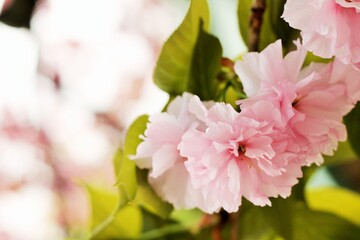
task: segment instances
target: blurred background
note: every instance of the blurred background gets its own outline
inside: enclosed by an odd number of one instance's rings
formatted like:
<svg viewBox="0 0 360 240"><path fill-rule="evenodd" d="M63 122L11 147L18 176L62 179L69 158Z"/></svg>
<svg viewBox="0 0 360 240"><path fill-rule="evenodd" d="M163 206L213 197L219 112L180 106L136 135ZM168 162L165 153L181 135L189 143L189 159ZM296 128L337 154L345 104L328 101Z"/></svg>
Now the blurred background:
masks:
<svg viewBox="0 0 360 240"><path fill-rule="evenodd" d="M87 227L89 215L89 205L83 186L84 182L97 182L111 187L114 183L112 160L115 151L121 144L126 127L140 114L160 112L169 97L152 84L152 72L163 43L181 21L187 9L188 1L184 0L169 1L159 0L0 0L0 240L53 240L65 238L71 231ZM222 40L227 47L223 52L229 57L233 57L246 50L239 36L236 15L236 0L224 1L221 6L214 0L213 5L214 31L222 31ZM216 23L228 21L226 29L217 27Z"/></svg>
<svg viewBox="0 0 360 240"><path fill-rule="evenodd" d="M95 181L112 186L114 182L112 166L112 157L116 148L121 145L125 128L138 114L159 112L167 101L167 95L156 88L152 83L151 77L153 68L162 43L179 23L186 8L186 1L179 1L174 5L158 0L0 0L0 176L0 240L39 240L62 239L72 230L86 226L89 213L89 204L82 186L83 182Z"/></svg>

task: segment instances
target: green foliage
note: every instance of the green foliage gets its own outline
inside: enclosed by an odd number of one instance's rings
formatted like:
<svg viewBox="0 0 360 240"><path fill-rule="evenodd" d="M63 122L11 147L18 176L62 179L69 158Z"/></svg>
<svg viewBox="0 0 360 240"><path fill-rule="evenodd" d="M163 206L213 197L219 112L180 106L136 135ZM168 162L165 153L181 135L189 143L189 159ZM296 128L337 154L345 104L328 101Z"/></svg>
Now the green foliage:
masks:
<svg viewBox="0 0 360 240"><path fill-rule="evenodd" d="M209 12L207 2L206 0L192 0L187 15L181 24L169 38L163 46L161 53L157 62L153 77L154 77L154 82L163 90L167 92L171 95L179 95L186 90L190 73L192 58L199 32L200 24L202 19L204 29L208 31L209 25Z"/></svg>
<svg viewBox="0 0 360 240"><path fill-rule="evenodd" d="M295 221L294 223L296 227L294 229L293 238L291 239L297 240L301 240L305 239L314 240L320 239L329 240L335 240L339 239L346 240L355 240L359 238L360 234L360 228L343 219L332 214L318 211L314 211L300 208L295 210Z"/></svg>
<svg viewBox="0 0 360 240"><path fill-rule="evenodd" d="M278 39L282 39L283 45L286 48L291 47L291 42L299 36L299 32L288 25L289 24L279 17L282 15L284 4L287 0L266 1L266 8L263 17L262 25L260 35L259 49L260 51L267 47L269 44L274 42ZM237 11L240 30L241 35L244 41L248 45L248 35L249 21L251 14L251 8L254 0L238 0L238 7Z"/></svg>
<svg viewBox="0 0 360 240"><path fill-rule="evenodd" d="M220 69L220 63L222 55L222 48L219 40L215 37L205 32L202 26L204 24L200 24L199 32L197 41L195 47L190 70L190 77L188 82L187 91L199 96L203 100L212 100L216 98L219 82L217 79L217 75Z"/></svg>
<svg viewBox="0 0 360 240"><path fill-rule="evenodd" d="M134 199L134 202L148 211L163 218L167 218L172 209L171 205L161 200L154 192L147 181L147 171L136 171L134 161L129 159L130 156L136 154L136 149L142 140L138 137L144 133L148 119L148 115L144 115L137 118L129 128L125 139L124 150L119 150L115 157L114 162L115 169L117 169L117 185L119 189L120 201L123 199L127 202Z"/></svg>
<svg viewBox="0 0 360 240"><path fill-rule="evenodd" d="M139 171L141 170L137 171L138 181L138 188L136 196L134 200L134 202L145 209L149 212L154 214L164 219L168 218L173 208L172 207L169 203L167 203L160 199L158 195L153 191L147 180L147 171Z"/></svg>
<svg viewBox="0 0 360 240"><path fill-rule="evenodd" d="M139 239L146 239L167 240L180 239L189 240L194 239L195 236L189 231L190 227L186 226L175 220L169 219L166 220L157 216L146 211L143 211L143 232Z"/></svg>
<svg viewBox="0 0 360 240"><path fill-rule="evenodd" d="M204 215L204 213L197 209L193 209L189 210L182 209L180 210L174 210L171 214L171 219L175 220L176 221L185 226L187 226L193 228L200 224L201 219Z"/></svg>
<svg viewBox="0 0 360 240"><path fill-rule="evenodd" d="M251 8L253 1L251 0L238 0L238 7L237 11L239 24L240 32L243 39L247 46L249 46L248 40L249 24L250 17L251 13ZM270 28L265 26L266 22L264 19L261 31L260 39L261 43L260 44L259 49L263 49L264 48L270 43L275 41L276 39L273 32L269 30L271 29Z"/></svg>
<svg viewBox="0 0 360 240"><path fill-rule="evenodd" d="M147 211L143 208L142 207L143 221L143 227L142 231L145 233L154 229L156 229L160 228L165 225L166 225L166 220L158 216Z"/></svg>
<svg viewBox="0 0 360 240"><path fill-rule="evenodd" d="M274 206L270 207L266 207L262 208L253 206L246 210L241 217L242 224L239 225L240 228L239 233L242 239L279 239L280 237L287 240L304 240L302 239L317 240L319 239L328 240L344 239L355 240L360 236L360 228L344 219L332 214L308 209L303 202L297 201L290 199L277 199L272 201Z"/></svg>
<svg viewBox="0 0 360 240"><path fill-rule="evenodd" d="M312 52L307 52L306 59L305 57L304 64L302 65L307 66L314 62L317 63L328 63L334 60L332 59L334 58L322 58L313 54Z"/></svg>
<svg viewBox="0 0 360 240"><path fill-rule="evenodd" d="M360 103L358 102L355 108L346 116L344 120L346 124L348 133L348 138L351 144L353 149L357 154L359 157L360 155L360 124L359 126L360 120Z"/></svg>
<svg viewBox="0 0 360 240"><path fill-rule="evenodd" d="M140 239L146 240L150 239L165 240L173 240L177 239L186 240L193 239L193 236L188 232L188 228L178 224L167 224L159 228L151 230L147 232L143 233Z"/></svg>
<svg viewBox="0 0 360 240"><path fill-rule="evenodd" d="M93 234L91 239L109 239L128 238L137 239L140 235L142 227L142 217L140 209L136 206L128 205L121 207L118 205L119 197L116 192L93 186L87 185L86 187L91 204L91 227L93 230Z"/></svg>
<svg viewBox="0 0 360 240"><path fill-rule="evenodd" d="M273 199L271 207L264 207L263 212L264 216L268 219L272 228L281 236L285 239L293 239L292 236L295 230L296 226L294 222L295 218L295 214L294 211L296 207L296 203L290 200L291 199L286 200L280 199Z"/></svg>
<svg viewBox="0 0 360 240"><path fill-rule="evenodd" d="M114 165L115 171L117 178L116 184L118 188L120 197L119 200L121 206L132 200L135 196L137 188L137 183L135 162L128 158L132 155L135 155L138 144L142 141L139 136L144 133L148 119L148 115L144 115L136 119L133 123L128 130L125 138L124 149L119 149L114 158Z"/></svg>
<svg viewBox="0 0 360 240"><path fill-rule="evenodd" d="M138 238L142 228L142 215L139 206L127 204L134 199L138 189L135 163L129 158L136 153L136 149L141 140L139 137L146 129L146 124L149 116L143 115L133 122L128 130L125 138L124 149L119 149L116 153L113 161L116 178L116 185L119 192L107 190L88 185L87 188L91 204L92 214L92 222L91 227L92 231L92 235L91 239L102 239L125 238ZM144 191L142 183L140 193ZM145 202L148 199L144 198Z"/></svg>
<svg viewBox="0 0 360 240"><path fill-rule="evenodd" d="M239 105L236 105L236 101L240 99L244 99L246 95L241 93L238 89L235 89L234 85L230 84L227 88L223 89L225 90L223 93L223 97L221 100L232 105L235 110L240 111ZM233 82L235 82L234 80Z"/></svg>
<svg viewBox="0 0 360 240"><path fill-rule="evenodd" d="M276 239L277 235L275 231L272 227L268 218L263 214L263 208L251 206L251 204L245 201L245 207L244 203L240 210L240 216L239 233L239 239L250 240L271 240Z"/></svg>
<svg viewBox="0 0 360 240"><path fill-rule="evenodd" d="M340 187L323 187L325 188L309 189L306 193L306 197L309 207L313 209L318 210L329 212L337 215L346 219L354 224L360 225L360 194ZM340 206L347 206L345 207L338 207Z"/></svg>
<svg viewBox="0 0 360 240"><path fill-rule="evenodd" d="M349 141L344 141L346 142L340 142L336 151L335 151L333 156L324 156L325 161L324 162L325 165L332 165L341 163L345 163L354 161L358 158L351 147Z"/></svg>

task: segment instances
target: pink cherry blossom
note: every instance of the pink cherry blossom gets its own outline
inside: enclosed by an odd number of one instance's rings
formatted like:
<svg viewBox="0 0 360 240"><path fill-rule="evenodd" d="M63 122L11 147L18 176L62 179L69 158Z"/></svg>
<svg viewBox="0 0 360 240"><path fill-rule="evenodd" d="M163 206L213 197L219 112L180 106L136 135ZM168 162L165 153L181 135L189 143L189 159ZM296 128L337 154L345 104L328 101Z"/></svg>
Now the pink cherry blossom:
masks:
<svg viewBox="0 0 360 240"><path fill-rule="evenodd" d="M338 4L345 8L353 8L358 12L360 12L360 1L358 0L335 0L337 4Z"/></svg>
<svg viewBox="0 0 360 240"><path fill-rule="evenodd" d="M303 70L303 74L315 73L314 78L307 81L303 79L297 83L297 98L293 104L294 109L304 116L304 120L292 118L290 122L291 127L298 133L306 137L309 141L309 147L313 155L320 152L327 155L332 155L338 144L338 141L345 141L347 137L346 128L342 121L343 116L350 112L357 100L359 100L360 84L360 72L350 65L346 65L336 60L336 61L329 64L314 64Z"/></svg>
<svg viewBox="0 0 360 240"><path fill-rule="evenodd" d="M261 102L270 102L280 113L273 110L270 114L274 120L275 127L280 131L285 132L291 136L298 146L297 154L306 155L304 165L314 163L321 164L322 160L320 153L331 155L337 147L338 141L346 141L346 128L341 122L344 115L348 113L359 99L360 87L360 72L351 65L346 65L338 60L328 64L314 64L300 71L305 55L303 48L299 45L299 50L291 52L283 58L281 42L278 41L268 46L262 53L250 53L244 56L242 61L238 61L235 65L235 70L243 83L245 91L249 98L238 102L243 111L248 111Z"/></svg>
<svg viewBox="0 0 360 240"><path fill-rule="evenodd" d="M297 178L302 176L301 167L297 162L297 156L287 151L288 147L286 136L278 131L274 131L271 114L267 116L267 121L258 121L261 117L271 112L271 107L265 112L260 112L260 116L256 116L256 113L238 113L229 104L217 103L205 114L207 127L205 132L198 129L191 129L185 133L179 147L181 155L188 158L185 164L190 174L193 185L197 188L202 189L207 204L212 205L214 209L223 207L227 212L235 212L241 204L242 196L256 205L262 206L271 205L269 198L279 196L286 197L290 195L291 187L297 183Z"/></svg>
<svg viewBox="0 0 360 240"><path fill-rule="evenodd" d="M306 0L302 1L294 0L288 0L285 5L284 9L283 18L289 23L291 27L301 30L304 46L307 50L311 51L316 55L326 58L330 58L334 55L344 63L353 63L360 66L360 45L358 44L360 40L360 33L358 30L360 27L360 5L359 1L338 0Z"/></svg>
<svg viewBox="0 0 360 240"><path fill-rule="evenodd" d="M177 208L188 208L201 207L203 199L202 194L199 190L194 188L190 180L189 175L185 167L184 163L187 159L181 156L178 149L178 145L181 141L183 134L191 128L201 128L204 124L196 115L200 115L207 109L198 97L188 93L185 93L180 97L175 98L169 105L166 112L157 114L150 116L148 125L144 135L144 141L138 146L136 156L133 157L138 167L150 169L149 177L149 181L152 185L157 193L165 200L171 203ZM209 209L205 206L202 208L207 211L215 211L215 209ZM191 113L190 109L196 111Z"/></svg>

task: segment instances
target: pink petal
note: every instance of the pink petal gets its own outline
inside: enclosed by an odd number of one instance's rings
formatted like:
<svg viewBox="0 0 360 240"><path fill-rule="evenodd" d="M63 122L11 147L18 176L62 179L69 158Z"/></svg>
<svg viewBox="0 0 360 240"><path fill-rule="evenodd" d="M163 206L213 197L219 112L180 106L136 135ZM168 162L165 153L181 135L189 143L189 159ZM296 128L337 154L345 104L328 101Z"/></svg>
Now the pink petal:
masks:
<svg viewBox="0 0 360 240"><path fill-rule="evenodd" d="M170 144L166 144L161 147L161 148L157 150L153 156L152 166L152 170L150 174L151 178L156 178L163 174L163 173L171 168L172 168L175 163L179 158L179 154L177 149L175 145Z"/></svg>

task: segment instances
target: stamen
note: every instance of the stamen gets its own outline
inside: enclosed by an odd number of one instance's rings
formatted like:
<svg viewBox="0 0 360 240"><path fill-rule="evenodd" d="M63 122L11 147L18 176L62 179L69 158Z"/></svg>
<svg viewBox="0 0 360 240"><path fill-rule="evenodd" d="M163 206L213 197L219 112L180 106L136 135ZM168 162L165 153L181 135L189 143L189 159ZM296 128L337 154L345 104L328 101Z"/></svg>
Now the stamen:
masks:
<svg viewBox="0 0 360 240"><path fill-rule="evenodd" d="M300 99L296 98L298 99L295 99L292 103L292 107L295 107L297 103L298 103Z"/></svg>
<svg viewBox="0 0 360 240"><path fill-rule="evenodd" d="M239 145L238 150L239 155L241 155L245 154L246 150L246 147L243 145Z"/></svg>

